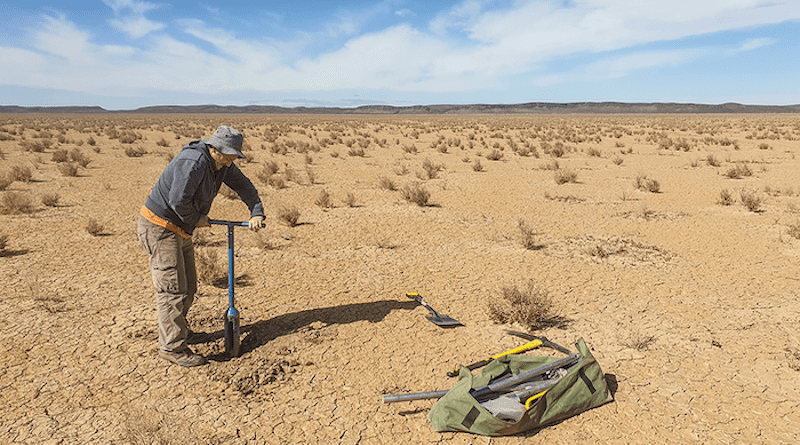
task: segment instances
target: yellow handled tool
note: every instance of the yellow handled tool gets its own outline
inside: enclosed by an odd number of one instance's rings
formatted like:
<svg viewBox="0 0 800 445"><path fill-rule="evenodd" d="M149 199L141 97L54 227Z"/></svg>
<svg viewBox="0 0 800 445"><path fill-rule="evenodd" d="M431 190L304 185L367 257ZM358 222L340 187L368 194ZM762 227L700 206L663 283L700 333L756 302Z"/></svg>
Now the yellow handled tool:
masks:
<svg viewBox="0 0 800 445"><path fill-rule="evenodd" d="M466 367L471 371L484 366L488 364L493 360L495 360L505 355L521 353L529 350L534 349L542 345L542 341L536 339L526 344L511 350L498 354L486 359L472 364ZM453 377L459 375L459 370L457 369L447 373L448 376Z"/></svg>
<svg viewBox="0 0 800 445"><path fill-rule="evenodd" d="M546 390L545 390L531 397L526 401L525 406L526 411L530 410L531 404L532 402L541 397L548 391Z"/></svg>

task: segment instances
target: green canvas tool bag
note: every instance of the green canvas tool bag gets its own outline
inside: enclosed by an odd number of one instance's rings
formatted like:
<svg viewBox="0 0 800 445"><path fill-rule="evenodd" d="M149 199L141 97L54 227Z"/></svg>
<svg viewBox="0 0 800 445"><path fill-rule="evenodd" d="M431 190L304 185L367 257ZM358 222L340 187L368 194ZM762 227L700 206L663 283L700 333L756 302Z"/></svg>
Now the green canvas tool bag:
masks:
<svg viewBox="0 0 800 445"><path fill-rule="evenodd" d="M490 436L500 436L516 434L557 422L608 402L612 400L601 368L589 351L583 339L579 339L576 346L581 355L579 362L562 378L542 396L534 400L518 422L509 421L498 419L482 406L478 402L470 393L471 389L488 385L496 378L509 372L515 375L558 360L552 357L530 356L511 354L493 361L477 374L473 376L465 367L460 368L459 382L435 404L429 415L433 428L438 432L451 431L461 431Z"/></svg>

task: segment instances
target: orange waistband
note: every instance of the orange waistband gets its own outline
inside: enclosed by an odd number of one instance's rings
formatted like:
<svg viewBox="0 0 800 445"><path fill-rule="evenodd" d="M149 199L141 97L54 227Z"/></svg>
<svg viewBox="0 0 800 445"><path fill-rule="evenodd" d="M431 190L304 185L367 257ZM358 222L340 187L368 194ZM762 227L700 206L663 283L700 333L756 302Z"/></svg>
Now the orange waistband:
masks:
<svg viewBox="0 0 800 445"><path fill-rule="evenodd" d="M140 214L152 223L159 226L176 233L185 239L190 239L191 235L187 234L184 230L172 223L156 215L149 209L145 206L143 206L140 212Z"/></svg>

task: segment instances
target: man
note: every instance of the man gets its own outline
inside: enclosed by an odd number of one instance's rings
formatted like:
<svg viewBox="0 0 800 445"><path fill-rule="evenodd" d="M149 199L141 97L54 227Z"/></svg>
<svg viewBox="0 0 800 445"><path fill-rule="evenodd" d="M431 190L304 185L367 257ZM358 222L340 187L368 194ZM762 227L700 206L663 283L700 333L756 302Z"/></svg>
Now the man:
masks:
<svg viewBox="0 0 800 445"><path fill-rule="evenodd" d="M137 230L139 239L150 258L150 267L157 298L160 357L184 367L198 366L207 363L205 358L196 354L187 346L188 329L186 315L193 302L197 287L192 234L195 228L210 226L208 215L213 200L223 183L238 193L250 210L249 228L256 231L263 226L264 216L263 207L256 188L233 162L236 158L243 158L242 149L243 135L232 127L220 126L212 137L188 143L163 171L141 210Z"/></svg>

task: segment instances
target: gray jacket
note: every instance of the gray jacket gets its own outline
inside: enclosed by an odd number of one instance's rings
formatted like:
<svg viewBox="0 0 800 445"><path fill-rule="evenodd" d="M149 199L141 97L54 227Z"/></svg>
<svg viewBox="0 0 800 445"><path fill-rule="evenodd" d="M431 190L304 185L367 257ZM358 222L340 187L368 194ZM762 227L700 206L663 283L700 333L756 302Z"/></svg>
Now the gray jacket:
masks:
<svg viewBox="0 0 800 445"><path fill-rule="evenodd" d="M217 170L215 162L210 155L208 146L200 141L194 141L187 144L169 164L162 173L146 201L145 206L157 215L178 226L188 234L192 234L196 224L202 215L207 215L223 182L236 192L249 208L251 217L264 215L263 208L258 192L251 182L235 164Z"/></svg>

